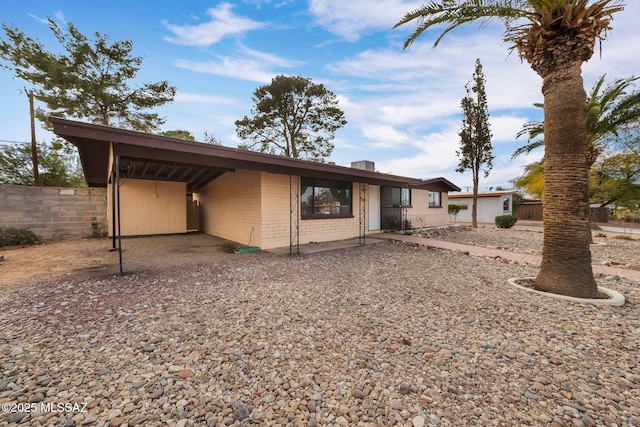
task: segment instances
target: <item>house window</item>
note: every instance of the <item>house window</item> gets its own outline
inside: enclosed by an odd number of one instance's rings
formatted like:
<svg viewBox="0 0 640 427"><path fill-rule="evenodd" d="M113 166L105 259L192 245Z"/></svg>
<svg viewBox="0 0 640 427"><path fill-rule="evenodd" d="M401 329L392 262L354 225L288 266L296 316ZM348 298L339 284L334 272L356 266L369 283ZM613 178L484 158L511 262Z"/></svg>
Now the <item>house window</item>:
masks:
<svg viewBox="0 0 640 427"><path fill-rule="evenodd" d="M411 190L407 188L393 187L383 186L381 189L381 207L394 208L402 207L407 208L411 207Z"/></svg>
<svg viewBox="0 0 640 427"><path fill-rule="evenodd" d="M352 183L348 182L307 178L301 178L301 218L305 219L320 218L329 218L334 217L339 218L352 217Z"/></svg>
<svg viewBox="0 0 640 427"><path fill-rule="evenodd" d="M505 211L506 212L510 210L509 207L510 203L508 198L505 198L503 202L503 211Z"/></svg>
<svg viewBox="0 0 640 427"><path fill-rule="evenodd" d="M435 207L442 207L441 198L441 193L439 192L431 192L430 190L429 195L429 206L430 208Z"/></svg>

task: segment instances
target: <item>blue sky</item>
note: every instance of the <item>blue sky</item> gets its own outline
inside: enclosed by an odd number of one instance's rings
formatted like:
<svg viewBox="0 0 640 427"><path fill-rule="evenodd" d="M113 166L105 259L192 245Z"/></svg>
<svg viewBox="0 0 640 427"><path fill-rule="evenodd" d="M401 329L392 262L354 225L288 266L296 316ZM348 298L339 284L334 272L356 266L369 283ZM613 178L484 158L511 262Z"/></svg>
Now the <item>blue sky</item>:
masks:
<svg viewBox="0 0 640 427"><path fill-rule="evenodd" d="M325 0L167 1L143 2L115 0L89 3L69 0L30 0L3 3L2 23L11 23L52 50L58 48L44 21L47 16L61 22L71 22L86 36L98 31L114 40L133 40L134 54L145 57L138 78L140 82L167 80L178 89L174 102L157 110L167 121L162 130L185 129L202 141L205 131L212 133L227 146L238 146L234 121L250 114L252 92L278 74L301 75L323 84L336 95L349 123L336 132L335 149L329 160L344 166L355 160L372 160L378 171L420 178L445 177L465 190L472 185L470 173L455 173L458 162L455 152L459 145L458 130L461 122L460 101L465 94L464 86L472 78L476 57L483 63L496 159L489 177L481 179L481 191L497 186L510 187L509 181L521 175L523 165L541 158L541 151L511 161L510 154L527 141L514 139L524 122L542 117L531 104L542 101L540 78L502 41L504 29L498 22L481 29L472 24L448 34L436 49L431 48L439 32L426 33L408 50L402 51L402 43L414 28L413 23L392 31L391 27L408 11L417 7L421 2L398 0ZM613 30L582 71L587 91L596 79L605 72L610 79L640 74L640 2L629 0L625 10L614 17ZM25 86L8 71L0 70L0 86L3 98L0 107L0 140L30 141L27 97L18 91ZM38 128L38 139L48 139L48 135Z"/></svg>

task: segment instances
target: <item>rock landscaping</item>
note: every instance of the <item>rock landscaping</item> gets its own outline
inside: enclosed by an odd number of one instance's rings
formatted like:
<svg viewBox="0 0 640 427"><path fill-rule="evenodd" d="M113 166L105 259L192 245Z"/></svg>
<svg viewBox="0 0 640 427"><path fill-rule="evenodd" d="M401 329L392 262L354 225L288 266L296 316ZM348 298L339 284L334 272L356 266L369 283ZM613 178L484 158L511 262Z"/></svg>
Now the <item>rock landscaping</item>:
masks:
<svg viewBox="0 0 640 427"><path fill-rule="evenodd" d="M492 227L481 227L474 229L466 225L456 225L447 227L420 230L416 233L424 237L464 244L535 254L542 254L543 235L541 226L530 229L499 229ZM590 247L594 265L595 264L640 270L640 241L625 235L608 234L593 232L593 243Z"/></svg>
<svg viewBox="0 0 640 427"><path fill-rule="evenodd" d="M640 282L599 278L599 283L622 292L628 300L623 307L599 307L580 305L524 293L507 284L507 278L533 276L537 268L390 241L372 245L303 256L283 257L265 253L229 256L219 260L194 258L190 264L143 270L122 276L97 271L93 276L65 276L37 282L0 294L0 425L59 426L391 426L640 426ZM499 230L502 241L492 240L495 246L521 248L508 239L516 230ZM472 232L474 241L482 245L485 232Z"/></svg>

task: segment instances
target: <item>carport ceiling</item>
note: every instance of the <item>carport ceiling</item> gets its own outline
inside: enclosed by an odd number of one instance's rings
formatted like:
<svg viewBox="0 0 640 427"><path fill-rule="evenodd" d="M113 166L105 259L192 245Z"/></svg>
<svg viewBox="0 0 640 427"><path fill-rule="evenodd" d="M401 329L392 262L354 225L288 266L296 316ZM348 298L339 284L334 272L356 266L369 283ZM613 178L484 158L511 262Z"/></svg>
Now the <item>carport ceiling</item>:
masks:
<svg viewBox="0 0 640 427"><path fill-rule="evenodd" d="M153 161L146 159L140 159L124 157L120 159L120 177L135 179L186 182L188 191L198 191L207 184L225 173L234 171L234 169L226 168L214 168L197 165L163 161Z"/></svg>

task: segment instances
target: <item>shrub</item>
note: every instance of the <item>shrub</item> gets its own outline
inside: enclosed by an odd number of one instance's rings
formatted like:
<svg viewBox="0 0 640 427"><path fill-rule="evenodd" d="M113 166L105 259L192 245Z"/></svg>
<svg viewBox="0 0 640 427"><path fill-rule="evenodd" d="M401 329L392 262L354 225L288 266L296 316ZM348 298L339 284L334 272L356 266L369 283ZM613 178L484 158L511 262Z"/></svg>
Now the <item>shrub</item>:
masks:
<svg viewBox="0 0 640 427"><path fill-rule="evenodd" d="M605 233L599 232L595 234L595 237L603 238L607 238L607 235Z"/></svg>
<svg viewBox="0 0 640 427"><path fill-rule="evenodd" d="M453 204L449 204L448 207L448 213L450 217L453 216L454 222L457 221L457 216L462 208L462 206L461 205Z"/></svg>
<svg viewBox="0 0 640 427"><path fill-rule="evenodd" d="M411 234L412 232L413 227L411 222L409 219L405 219L403 223L403 230L405 234Z"/></svg>
<svg viewBox="0 0 640 427"><path fill-rule="evenodd" d="M634 212L628 212L630 213L625 213L622 217L622 221L625 222L636 223L640 223L640 213Z"/></svg>
<svg viewBox="0 0 640 427"><path fill-rule="evenodd" d="M41 237L37 235L29 229L25 228L0 227L0 247L6 246L19 245L31 245L39 243L41 241Z"/></svg>
<svg viewBox="0 0 640 427"><path fill-rule="evenodd" d="M511 228L517 221L517 217L516 217L512 215L501 215L495 217L495 223L497 228Z"/></svg>

